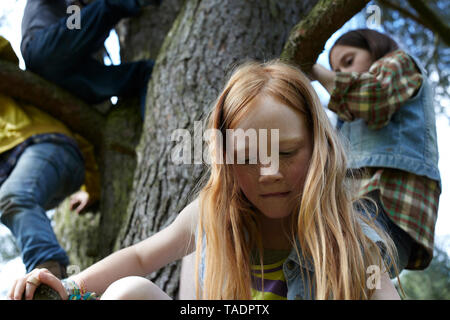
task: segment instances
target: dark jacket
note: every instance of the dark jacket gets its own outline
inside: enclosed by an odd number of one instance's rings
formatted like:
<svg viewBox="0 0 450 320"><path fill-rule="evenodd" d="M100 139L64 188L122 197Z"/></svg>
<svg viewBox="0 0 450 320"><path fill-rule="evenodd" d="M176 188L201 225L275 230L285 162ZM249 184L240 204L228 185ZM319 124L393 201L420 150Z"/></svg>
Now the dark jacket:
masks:
<svg viewBox="0 0 450 320"><path fill-rule="evenodd" d="M22 21L22 34L21 51L23 56L27 43L31 38L33 33L49 26L57 22L66 16L66 12L69 1L63 0L27 0Z"/></svg>

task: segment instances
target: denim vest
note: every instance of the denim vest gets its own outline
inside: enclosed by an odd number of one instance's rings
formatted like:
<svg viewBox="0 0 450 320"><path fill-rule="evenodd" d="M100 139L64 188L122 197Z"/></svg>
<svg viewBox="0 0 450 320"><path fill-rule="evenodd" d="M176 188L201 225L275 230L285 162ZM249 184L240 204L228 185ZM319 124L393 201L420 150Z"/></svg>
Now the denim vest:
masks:
<svg viewBox="0 0 450 320"><path fill-rule="evenodd" d="M337 124L337 128L344 139L344 143L348 143L350 152L348 167L354 169L369 167L383 167L399 169L418 175L425 176L440 183L440 175L438 167L438 152L435 115L433 100L433 90L428 81L426 72L416 58L412 57L423 76L423 83L414 97L411 98L396 111L387 125L381 129L375 130L369 129L365 121L361 118L351 122L345 122L339 119Z"/></svg>
<svg viewBox="0 0 450 320"><path fill-rule="evenodd" d="M284 263L282 267L288 289L287 294L287 300L313 300L315 296L315 290L312 284L314 281L314 267L310 260L306 260L302 254L298 240L296 240L296 244L299 251L299 255L297 255L297 251L293 248ZM384 240L370 227L360 219L358 219L364 234L375 243L385 245ZM202 249L199 270L200 284L203 285L205 266L205 256L206 236L203 234Z"/></svg>
<svg viewBox="0 0 450 320"><path fill-rule="evenodd" d="M283 265L283 270L287 284L288 289L287 294L287 300L313 300L315 296L315 288L312 282L314 282L314 267L310 261L305 259L300 251L300 259L297 253L293 248ZM382 246L386 245L384 241L373 229L360 219L358 219L364 234L375 243ZM301 248L297 239L296 243L298 248Z"/></svg>

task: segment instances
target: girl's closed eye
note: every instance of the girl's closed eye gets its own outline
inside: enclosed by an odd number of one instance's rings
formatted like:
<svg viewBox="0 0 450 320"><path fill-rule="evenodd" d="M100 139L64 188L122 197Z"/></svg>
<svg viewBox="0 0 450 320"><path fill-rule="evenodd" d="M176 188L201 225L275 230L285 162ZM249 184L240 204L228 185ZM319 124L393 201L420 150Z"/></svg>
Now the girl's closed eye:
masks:
<svg viewBox="0 0 450 320"><path fill-rule="evenodd" d="M297 150L285 151L280 151L279 154L281 156L287 157L295 155L298 150L296 149Z"/></svg>
<svg viewBox="0 0 450 320"><path fill-rule="evenodd" d="M294 156L300 152L302 150L308 145L307 141L303 138L298 138L291 141L281 141L280 144L279 152L279 156L286 157Z"/></svg>
<svg viewBox="0 0 450 320"><path fill-rule="evenodd" d="M283 151L280 151L279 154L280 157L290 157L295 155L299 149L297 147L296 149ZM258 159L253 157L249 158L247 156L244 160L244 164L249 165L256 164L258 163Z"/></svg>
<svg viewBox="0 0 450 320"><path fill-rule="evenodd" d="M254 165L258 164L258 159L256 158L246 158L245 157L243 165L244 164L248 166L249 165ZM287 158L292 156L296 154L296 151L287 151L281 152L280 150L279 155L281 157Z"/></svg>
<svg viewBox="0 0 450 320"><path fill-rule="evenodd" d="M353 61L353 57L350 57L346 59L345 62L345 66L347 66L347 67L352 65Z"/></svg>

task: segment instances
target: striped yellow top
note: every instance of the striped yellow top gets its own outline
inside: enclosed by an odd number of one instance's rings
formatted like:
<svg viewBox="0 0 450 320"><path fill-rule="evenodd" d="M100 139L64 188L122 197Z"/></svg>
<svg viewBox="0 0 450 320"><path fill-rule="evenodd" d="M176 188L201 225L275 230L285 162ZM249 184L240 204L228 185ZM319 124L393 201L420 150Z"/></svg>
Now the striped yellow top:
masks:
<svg viewBox="0 0 450 320"><path fill-rule="evenodd" d="M255 300L287 300L287 286L285 277L283 271L283 265L286 259L289 254L288 250L266 250L264 252L264 259L263 272L261 272L261 266L255 264L251 266L252 286L252 298ZM253 260L258 262L258 259Z"/></svg>

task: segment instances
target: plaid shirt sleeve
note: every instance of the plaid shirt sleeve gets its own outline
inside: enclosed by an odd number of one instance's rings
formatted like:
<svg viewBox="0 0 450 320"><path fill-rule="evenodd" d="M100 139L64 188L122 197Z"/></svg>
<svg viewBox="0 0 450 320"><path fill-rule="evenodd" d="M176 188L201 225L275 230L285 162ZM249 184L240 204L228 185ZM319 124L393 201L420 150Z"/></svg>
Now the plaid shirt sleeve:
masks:
<svg viewBox="0 0 450 320"><path fill-rule="evenodd" d="M328 107L332 111L336 112L340 119L346 121L352 121L356 118L360 118L364 119L370 129L379 129L388 124L392 116L402 104L415 94L422 84L422 76L411 57L403 51L397 50L386 55L372 64L368 72L363 73L351 72L336 72L335 87L332 93Z"/></svg>

